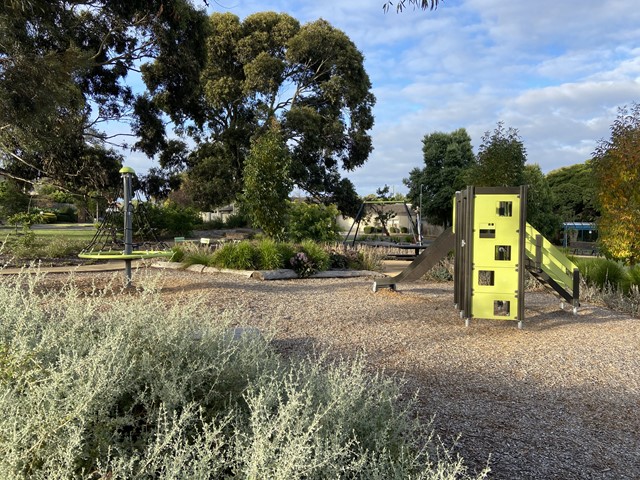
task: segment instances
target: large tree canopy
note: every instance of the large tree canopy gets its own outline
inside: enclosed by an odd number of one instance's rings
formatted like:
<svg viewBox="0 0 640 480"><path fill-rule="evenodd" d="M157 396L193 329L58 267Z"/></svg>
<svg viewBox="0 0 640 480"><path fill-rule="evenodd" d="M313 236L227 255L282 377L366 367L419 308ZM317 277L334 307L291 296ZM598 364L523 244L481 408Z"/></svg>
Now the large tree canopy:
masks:
<svg viewBox="0 0 640 480"><path fill-rule="evenodd" d="M44 176L69 189L98 189L109 185L116 176L121 158L109 149L110 136L103 128L104 122L128 119L134 95L124 80L143 57L182 58L176 54L177 44L173 40L181 35L196 39L205 26L206 15L195 10L187 0L73 0L16 0L3 2L0 6L0 172L19 181L32 182ZM189 71L183 67L181 75L188 77ZM195 54L184 57L192 60Z"/></svg>
<svg viewBox="0 0 640 480"><path fill-rule="evenodd" d="M423 140L423 157L426 166L422 169L416 168L411 171L408 179L404 179L404 183L410 189L407 198L417 207L420 203L420 194L422 188L422 216L434 224L443 225L451 225L452 217L452 199L456 191L465 187L466 172L475 162L470 135L462 128L450 133L436 132L426 135Z"/></svg>
<svg viewBox="0 0 640 480"><path fill-rule="evenodd" d="M584 163L568 166L549 172L546 176L553 197L553 209L559 216L562 221L595 222L600 215L597 194L597 188L593 176L592 160Z"/></svg>
<svg viewBox="0 0 640 480"><path fill-rule="evenodd" d="M640 104L633 104L631 108L626 107L619 109L618 115L611 127L611 139L601 141L594 153L593 165L598 181L598 192L601 208L601 218L599 222L599 238L606 253L614 258L633 264L640 260Z"/></svg>
<svg viewBox="0 0 640 480"><path fill-rule="evenodd" d="M517 130L511 127L505 130L503 122L499 122L493 132L486 131L482 138L482 143L478 150L476 167L470 171L469 184L479 186L517 186L524 183L524 167L527 159L526 150Z"/></svg>
<svg viewBox="0 0 640 480"><path fill-rule="evenodd" d="M322 20L303 25L287 14L264 12L251 15L243 21L231 13L215 13L210 16L210 34L206 42L207 60L198 84L192 84L188 97L190 103L168 101L167 90L171 77L161 58L143 68L144 78L154 97L140 100L139 132L146 132L145 140L137 145L151 156L164 148L163 125L158 120L160 112L166 113L177 127L178 133L190 135L197 147L179 164L200 207L220 205L235 198L242 188L245 162L252 139L263 135L271 119L277 119L291 158L291 178L296 186L325 201L333 201L344 196L340 168L351 170L364 164L372 148L368 132L373 126L372 108L374 104L370 81L363 67L363 56L344 33ZM160 164L166 168L177 167L161 159ZM222 173L226 181L219 182Z"/></svg>

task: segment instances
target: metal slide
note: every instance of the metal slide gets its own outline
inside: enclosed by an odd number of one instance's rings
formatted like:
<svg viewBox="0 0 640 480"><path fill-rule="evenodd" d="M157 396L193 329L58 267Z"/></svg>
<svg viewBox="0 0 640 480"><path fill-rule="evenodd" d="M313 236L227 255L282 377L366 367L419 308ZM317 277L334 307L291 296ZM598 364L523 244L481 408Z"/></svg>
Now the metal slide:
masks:
<svg viewBox="0 0 640 480"><path fill-rule="evenodd" d="M380 288L389 288L395 290L397 283L406 282L412 282L419 279L451 251L455 248L455 236L451 227L436 238L433 243L416 257L402 272L395 276L375 280L373 286L374 293Z"/></svg>
<svg viewBox="0 0 640 480"><path fill-rule="evenodd" d="M579 304L579 269L561 251L542 236L537 230L527 223L525 237L526 267L528 271L546 287L554 292L561 300L572 304L575 313Z"/></svg>

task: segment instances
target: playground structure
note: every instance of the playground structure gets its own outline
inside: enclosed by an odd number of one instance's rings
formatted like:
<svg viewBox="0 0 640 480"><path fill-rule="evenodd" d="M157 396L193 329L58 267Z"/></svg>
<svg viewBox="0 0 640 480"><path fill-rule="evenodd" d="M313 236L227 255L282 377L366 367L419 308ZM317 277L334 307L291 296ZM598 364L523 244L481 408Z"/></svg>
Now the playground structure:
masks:
<svg viewBox="0 0 640 480"><path fill-rule="evenodd" d="M406 201L373 200L372 200L368 200L362 202L352 224L343 241L345 245L349 242L350 236L355 226L353 238L351 242L351 246L354 246L357 238L361 223L371 213L367 211L367 206L378 205L395 205L402 204L408 220L410 233L414 240L418 239L420 232L416 229L418 228L414 223L412 216Z"/></svg>
<svg viewBox="0 0 640 480"><path fill-rule="evenodd" d="M478 318L517 321L520 329L524 324L525 271L529 271L540 282L561 299L563 308L565 302L572 305L574 315L579 305L579 272L577 267L557 248L526 222L526 186L516 187L469 187L455 194L453 227L442 234L402 272L397 276L374 281L373 289L386 288L396 289L396 283L416 281L450 252L454 251L454 304L468 327L471 318Z"/></svg>
<svg viewBox="0 0 640 480"><path fill-rule="evenodd" d="M126 287L130 286L132 278L132 260L160 257L170 257L174 254L165 243L160 241L155 234L155 230L150 226L147 217L140 211L134 216L135 210L133 202L134 196L132 181L135 171L130 167L122 167L119 172L122 176L123 182L123 202L121 210L115 203L109 208L95 235L90 242L78 256L83 259L106 260L123 260L125 264L125 277ZM134 239L134 231L139 238ZM139 206L143 203L138 201ZM123 222L118 226L119 221Z"/></svg>

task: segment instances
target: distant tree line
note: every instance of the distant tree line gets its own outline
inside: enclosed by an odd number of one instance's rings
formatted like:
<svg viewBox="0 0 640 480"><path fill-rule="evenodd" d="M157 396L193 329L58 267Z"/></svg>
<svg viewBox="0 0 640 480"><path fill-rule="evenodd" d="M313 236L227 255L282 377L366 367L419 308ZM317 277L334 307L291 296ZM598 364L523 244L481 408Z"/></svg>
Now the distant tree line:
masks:
<svg viewBox="0 0 640 480"><path fill-rule="evenodd" d="M640 106L635 103L630 107L622 107L611 127L611 139L600 140L592 158L584 163L561 168L544 175L538 164L528 165L525 146L516 129L499 122L493 131L484 134L476 156L472 153L471 139L464 128L449 133L435 132L425 135L422 142L424 167L413 169L404 181L409 190L407 198L413 205L418 206L422 195L422 215L431 223L448 226L452 218L452 196L467 185L484 186L515 186L524 184L528 186L527 221L550 239L559 239L562 222L594 222L598 223L600 244L603 252L610 257L634 264L640 260Z"/></svg>

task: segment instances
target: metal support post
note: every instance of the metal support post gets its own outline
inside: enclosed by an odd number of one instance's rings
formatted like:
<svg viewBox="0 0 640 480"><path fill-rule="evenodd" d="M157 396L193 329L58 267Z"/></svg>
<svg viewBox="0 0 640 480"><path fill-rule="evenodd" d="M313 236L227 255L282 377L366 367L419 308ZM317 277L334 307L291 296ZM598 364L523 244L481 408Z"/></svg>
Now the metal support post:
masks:
<svg viewBox="0 0 640 480"><path fill-rule="evenodd" d="M120 170L123 179L124 195L124 247L124 252L125 256L130 256L133 251L133 237L132 233L133 228L132 223L133 210L132 199L132 176L135 172L129 167L125 167ZM125 260L125 285L127 288L131 286L132 276L132 263L131 259L127 258Z"/></svg>

